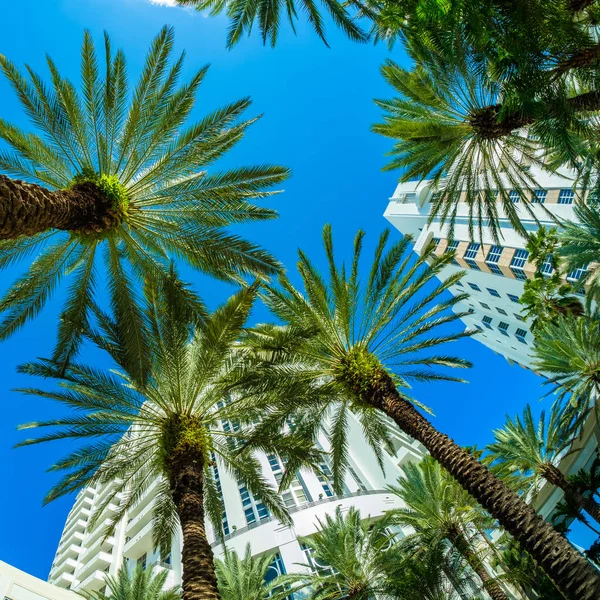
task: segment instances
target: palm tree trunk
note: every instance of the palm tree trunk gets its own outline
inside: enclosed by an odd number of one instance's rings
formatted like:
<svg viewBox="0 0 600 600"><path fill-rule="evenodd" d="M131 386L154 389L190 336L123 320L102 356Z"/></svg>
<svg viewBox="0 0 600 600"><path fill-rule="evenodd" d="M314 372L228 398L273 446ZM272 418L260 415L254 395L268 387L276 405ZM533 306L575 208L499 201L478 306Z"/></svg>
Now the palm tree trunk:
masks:
<svg viewBox="0 0 600 600"><path fill-rule="evenodd" d="M549 463L545 463L540 468L541 473L546 480L553 485L561 489L564 493L567 500L573 504L584 510L598 523L600 523L600 506L593 498L584 496L571 484L557 467Z"/></svg>
<svg viewBox="0 0 600 600"><path fill-rule="evenodd" d="M182 600L219 600L220 596L218 591L212 550L207 538L205 526L204 499L203 454L191 452L188 446L187 451L172 459L170 470L170 482L174 501L180 521L183 537L182 565L183 569L182 582Z"/></svg>
<svg viewBox="0 0 600 600"><path fill-rule="evenodd" d="M83 233L92 233L106 230L119 222L119 217L112 207L112 201L92 183L79 183L69 189L52 191L39 185L11 179L0 174L0 240L16 239L21 236L32 236L50 229L68 230Z"/></svg>
<svg viewBox="0 0 600 600"><path fill-rule="evenodd" d="M502 589L494 579L488 573L483 563L479 558L462 532L457 529L450 533L450 540L456 549L467 562L480 579L484 588L493 600L508 600L508 598Z"/></svg>
<svg viewBox="0 0 600 600"><path fill-rule="evenodd" d="M392 379L387 372L382 371L375 376L371 375L365 380L347 382L372 406L382 411L395 421L400 429L423 444L429 452L458 482L466 490L527 550L569 600L597 600L600 593L600 573L561 535L529 506L499 480L481 463L447 436L439 432L413 406L400 395Z"/></svg>

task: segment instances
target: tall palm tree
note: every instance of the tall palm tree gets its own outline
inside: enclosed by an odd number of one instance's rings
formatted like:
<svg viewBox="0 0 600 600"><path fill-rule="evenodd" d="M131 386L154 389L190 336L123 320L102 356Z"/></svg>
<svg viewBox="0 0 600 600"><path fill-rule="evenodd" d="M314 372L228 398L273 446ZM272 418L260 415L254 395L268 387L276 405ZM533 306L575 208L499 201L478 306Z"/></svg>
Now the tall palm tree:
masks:
<svg viewBox="0 0 600 600"><path fill-rule="evenodd" d="M126 566L122 566L116 577L109 575L105 577L106 591L83 592L84 596L90 600L125 600L180 600L180 591L177 587L164 589L168 574L167 569L155 573L152 568L143 569L139 564L130 576Z"/></svg>
<svg viewBox="0 0 600 600"><path fill-rule="evenodd" d="M584 420L581 415L575 411L571 405L566 405L560 400L555 400L548 415L543 410L536 423L532 413L531 406L527 404L521 416L517 415L514 419L507 417L504 428L493 430L495 441L486 447L494 461L507 467L510 471L518 473L523 489L535 496L539 492L542 482L546 481L562 490L567 500L590 514L600 524L600 505L591 497L580 492L559 469L560 462L578 435Z"/></svg>
<svg viewBox="0 0 600 600"><path fill-rule="evenodd" d="M183 540L183 600L205 600L219 597L213 563L213 556L205 526L205 516L212 522L218 537L224 508L215 480L215 469L226 469L277 518L288 524L289 518L280 497L262 476L259 460L250 453L238 451L244 436L244 425L261 415L248 400L232 398L222 384L236 364L234 348L256 296L253 288L243 289L201 321L189 306L175 275L160 285L149 285L146 326L150 332L150 371L145 381L139 381L130 371L126 356L112 334L114 325L105 316L105 327L93 335L96 342L106 349L119 367L119 371L104 371L74 362L64 372L52 362L44 361L23 365L21 372L55 378L60 386L58 390L24 389L23 393L49 398L77 411L57 420L31 423L21 428L54 428L51 433L23 441L20 446L70 438L95 441L77 448L52 466L50 470L66 473L45 497L48 502L88 485L118 480L98 509L96 520L118 493L123 495L116 524L154 481L159 480L154 511L154 542L164 555L168 550L174 530L180 524ZM292 465L312 453L306 442L296 458L289 438L279 454ZM226 432L224 421L237 422L240 426ZM282 485L289 485L289 476L284 474ZM277 439L272 439L271 448L277 447Z"/></svg>
<svg viewBox="0 0 600 600"><path fill-rule="evenodd" d="M484 588L493 600L507 600L507 596L501 587L487 571L479 551L471 539L476 538L483 517L472 500L443 469L436 461L426 458L418 464L409 464L403 467L403 477L399 478L396 485L389 488L403 501L406 507L392 510L393 519L400 525L413 528L415 532L411 537L419 545L431 548L440 547L444 541L449 542L479 577Z"/></svg>
<svg viewBox="0 0 600 600"><path fill-rule="evenodd" d="M439 348L471 334L456 325L463 313L449 310L465 298L464 294L451 295L444 293L462 277L460 271L440 281L435 279L452 258L451 254L436 257L430 248L416 258L411 254L409 237L387 246L389 231L380 236L369 271L362 273L361 258L364 232L357 233L350 265L340 264L336 259L330 225L323 232L328 278L300 250L298 268L304 290L297 289L286 276L280 276L279 285L269 285L264 295L266 304L283 325L257 327L242 340L250 357L254 353L254 361L248 360L245 387L255 386L255 395L273 408L253 434L257 441L268 439L274 427L283 424L288 415L297 415L307 438L326 426L331 438L335 485L339 489L347 458L348 439L347 434L348 412L353 411L361 421L366 437L381 456L389 418L404 432L421 443L451 476L527 549L556 582L567 597L587 600L596 597L600 576L570 544L473 456L435 428L417 409L406 391L410 381L457 380L444 369L468 367L467 361L448 354Z"/></svg>
<svg viewBox="0 0 600 600"><path fill-rule="evenodd" d="M177 0L178 5L193 7L200 11L209 11L212 16L225 12L230 22L226 45L230 48L237 44L245 33L249 34L256 23L264 44L270 43L273 48L278 40L280 28L280 23L282 16L287 19L295 34L295 22L298 18L298 9L305 13L308 21L321 40L327 44L324 19L316 3L312 0L283 0L251 2L247 0L233 0L227 3L220 0ZM362 42L367 41L368 36L360 27L348 11L345 5L337 0L322 0L321 4L336 25L353 41Z"/></svg>
<svg viewBox="0 0 600 600"><path fill-rule="evenodd" d="M276 193L268 190L286 179L289 170L278 166L247 166L209 174L209 166L239 142L255 119L239 120L251 103L247 97L214 111L196 123L188 121L200 86L207 73L207 66L198 69L186 83L180 83L185 55L173 59L174 29L164 27L152 43L136 86L129 88L126 57L121 50L114 52L106 33L100 59L90 33L85 32L81 54L81 88L59 74L56 64L48 57L51 80L48 84L28 66L26 75L5 57L0 55L0 66L37 133L28 132L0 118L0 137L8 146L0 155L0 209L0 269L26 259L31 263L26 273L15 281L0 301L0 341L9 336L39 313L63 279L70 282L60 318L55 358L62 361L74 355L85 331L97 290L106 285L120 330L138 357L149 355L139 329L141 318L136 289L147 277L162 278L168 274L169 259L176 259L219 279L239 281L246 274L261 278L276 273L280 263L258 246L226 231L229 225L276 218L276 211L258 206L252 200Z"/></svg>
<svg viewBox="0 0 600 600"><path fill-rule="evenodd" d="M266 584L269 569L274 559L274 555L266 554L256 557L252 557L251 546L247 545L244 556L240 558L236 552L227 551L223 559L214 561L219 591L222 600L284 600L290 592L278 589L281 585L278 577Z"/></svg>
<svg viewBox="0 0 600 600"><path fill-rule="evenodd" d="M334 514L326 514L323 520L317 519L319 528L317 532L302 541L310 550L310 562L302 565L304 572L284 576L281 580L291 585L293 593L308 590L309 600L335 600L342 597L351 600L368 600L374 597L387 597L388 583L384 566L390 559L389 549L392 543L386 528L390 523L385 519L372 521L361 516L360 511L353 507L346 513L338 506Z"/></svg>

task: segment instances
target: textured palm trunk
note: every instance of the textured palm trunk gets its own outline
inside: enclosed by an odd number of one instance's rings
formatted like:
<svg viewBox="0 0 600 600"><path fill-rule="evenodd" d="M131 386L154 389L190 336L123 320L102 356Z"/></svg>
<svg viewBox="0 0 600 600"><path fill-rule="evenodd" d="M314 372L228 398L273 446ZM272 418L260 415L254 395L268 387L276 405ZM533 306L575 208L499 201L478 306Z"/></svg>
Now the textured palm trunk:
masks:
<svg viewBox="0 0 600 600"><path fill-rule="evenodd" d="M113 210L111 201L92 183L80 183L67 190L51 191L39 185L11 179L0 174L0 240L16 239L21 236L32 236L51 229L67 230L76 232L87 233L99 232L108 229L118 222L119 217Z"/></svg>
<svg viewBox="0 0 600 600"><path fill-rule="evenodd" d="M212 550L207 538L205 526L204 502L203 459L201 454L192 452L187 450L172 460L170 482L174 501L180 521L183 537L182 564L183 569L182 582L182 600L220 600L218 591Z"/></svg>
<svg viewBox="0 0 600 600"><path fill-rule="evenodd" d="M456 549L477 575L481 581L485 590L493 600L508 600L507 596L499 585L488 573L483 563L479 558L462 532L458 530L455 530L450 533L450 540Z"/></svg>
<svg viewBox="0 0 600 600"><path fill-rule="evenodd" d="M447 436L438 431L407 401L399 393L391 377L383 371L365 381L348 381L349 385L370 405L382 411L395 421L400 429L423 444L429 452L458 482L466 490L528 551L554 582L563 595L570 600L598 600L600 596L600 573L561 535L513 492L500 481L481 463Z"/></svg>
<svg viewBox="0 0 600 600"><path fill-rule="evenodd" d="M584 496L569 482L558 468L550 463L545 463L540 469L544 478L550 483L561 489L564 493L567 500L573 504L584 510L598 523L600 523L600 506L593 498Z"/></svg>

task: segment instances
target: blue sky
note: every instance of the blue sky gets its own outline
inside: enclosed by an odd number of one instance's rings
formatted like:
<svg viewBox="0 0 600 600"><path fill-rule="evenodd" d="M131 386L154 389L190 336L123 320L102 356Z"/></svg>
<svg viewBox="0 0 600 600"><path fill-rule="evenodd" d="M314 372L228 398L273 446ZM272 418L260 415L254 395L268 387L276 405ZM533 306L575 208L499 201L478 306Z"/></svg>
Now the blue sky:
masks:
<svg viewBox="0 0 600 600"><path fill-rule="evenodd" d="M113 45L126 49L131 79L137 73L151 39L165 23L176 26L177 49L187 51L187 73L208 62L212 65L199 96L194 115L199 118L208 111L247 95L254 99L249 115L265 114L221 166L279 163L290 167L293 172L283 194L268 202L280 211L279 220L244 228L239 232L269 248L292 271L298 246L312 255L320 252L320 231L325 222L333 223L335 239L341 251L349 250L355 230L363 227L372 241L387 226L382 214L395 186L397 174L381 172L390 142L371 133L368 127L380 117L372 99L391 95L378 70L386 57L404 63L402 51L350 43L329 26L329 50L302 23L295 38L285 28L277 49L264 48L256 35L242 41L232 52L225 49L226 19L208 18L193 12L153 4L146 0L39 0L35 2L4 2L0 51L19 65L27 63L44 73L44 53L50 53L63 73L76 80L83 29L89 28L99 43L104 29L112 36ZM0 430L0 559L46 579L72 499L67 498L42 508L42 498L54 480L45 470L61 453L60 445L13 450L12 445L24 436L16 431L17 424L61 414L46 401L25 397L10 390L32 383L14 372L18 364L36 357L49 355L54 340L57 308L62 297L59 292L40 318L0 346L2 416ZM541 378L508 363L474 340L457 342L451 351L473 361L475 366L467 375L469 385L443 384L416 387L413 394L435 411L434 424L463 444L483 445L490 440L492 428L501 426L506 412L512 414L529 402L540 410ZM0 118L24 125L24 118L5 80L0 80ZM212 306L226 298L227 287L196 275L191 281ZM0 291L4 290L16 272L1 274ZM103 361L94 351L86 350L86 359ZM588 542L588 535L577 540Z"/></svg>

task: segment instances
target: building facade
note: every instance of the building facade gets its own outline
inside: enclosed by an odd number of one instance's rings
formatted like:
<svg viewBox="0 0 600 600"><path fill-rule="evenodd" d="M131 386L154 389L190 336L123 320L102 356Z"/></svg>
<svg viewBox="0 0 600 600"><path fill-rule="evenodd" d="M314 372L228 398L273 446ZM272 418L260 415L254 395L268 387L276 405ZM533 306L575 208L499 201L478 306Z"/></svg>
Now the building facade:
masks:
<svg viewBox="0 0 600 600"><path fill-rule="evenodd" d="M430 181L402 183L398 185L384 213L385 218L403 234L411 234L414 239L414 250L420 254L433 240L437 255L454 249L455 261L443 270L441 276L446 277L458 270L467 270L467 275L450 291L455 294L468 292L471 298L456 305L455 310L470 312L463 320L469 328L481 330L474 338L511 362L531 369L530 351L533 340L530 330L530 323L524 314L519 299L522 294L525 280L533 278L536 267L530 262L525 239L513 229L500 204L498 209L501 232L501 246L494 242L490 230L484 226L480 240L472 240L469 230L469 206L465 203L459 203L453 240L447 238L447 227L438 219L428 223L433 191ZM575 220L573 205L580 192L573 190L573 178L567 174L552 174L532 166L532 174L540 188L533 190L532 206L535 216L544 227L555 227L556 223L550 215L562 220ZM527 231L536 231L539 225L523 207L518 192L513 191L510 195L520 213L522 223ZM574 282L582 276L582 272L570 273L568 279ZM551 273L549 263L547 274Z"/></svg>
<svg viewBox="0 0 600 600"><path fill-rule="evenodd" d="M399 506L399 500L386 490L386 486L395 482L401 472L401 466L409 461L419 461L425 453L422 446L395 428L391 428L395 454L385 453L385 475L381 470L373 452L364 440L360 424L352 418L350 425L350 465L341 495L334 494L328 462L323 463L319 474L303 470L298 473L289 488L281 494L293 521L293 526L285 526L271 516L265 506L216 461L213 470L224 501L223 527L227 548L242 554L249 543L255 556L267 553L275 555L270 571L272 576L297 571L301 568L298 563L310 564L310 549L298 539L310 535L318 529L318 521L341 505L343 511L355 506L365 517L378 518L388 510ZM79 494L66 522L48 580L57 586L76 591L103 590L106 573L114 575L124 563L131 570L140 564L146 568L169 570L167 587L181 583L181 538L176 534L170 556L160 556L152 541L152 518L157 480L117 524L113 536L105 537L106 526L111 525L119 507L111 503L95 525L91 526L90 520L96 508L102 505L112 486L84 488ZM274 486L278 485L284 467L277 455L259 454L263 474ZM213 527L209 523L207 528L216 558L224 555L224 545L217 542ZM326 437L322 436L319 441L324 450L330 449Z"/></svg>

